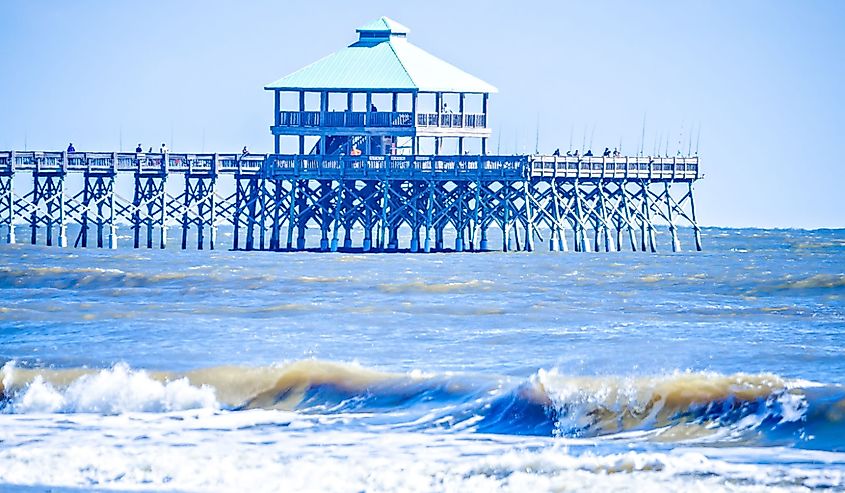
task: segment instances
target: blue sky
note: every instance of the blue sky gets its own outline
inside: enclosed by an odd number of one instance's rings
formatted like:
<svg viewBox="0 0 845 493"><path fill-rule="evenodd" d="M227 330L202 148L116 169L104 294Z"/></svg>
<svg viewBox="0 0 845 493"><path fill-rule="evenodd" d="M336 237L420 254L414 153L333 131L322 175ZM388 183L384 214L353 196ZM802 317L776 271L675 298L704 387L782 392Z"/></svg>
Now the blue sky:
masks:
<svg viewBox="0 0 845 493"><path fill-rule="evenodd" d="M841 60L845 45L845 2L725 1L466 2L291 2L269 1L237 2L155 1L138 2L78 1L4 1L0 7L0 149L63 149L70 140L81 150L133 149L139 141L148 147L167 141L176 152L231 152L247 145L254 151L271 151L272 96L262 86L356 40L354 28L384 14L411 28L410 41L500 88L490 102L495 130L490 147L503 153L534 152L538 120L540 152L592 140L594 150L622 143L623 152L638 152L645 115L647 154L669 137L669 152L687 151L691 133L694 147L699 126L705 177L697 186L699 220L706 225L778 227L845 227L841 191L845 178L840 138L845 134L845 65Z"/></svg>

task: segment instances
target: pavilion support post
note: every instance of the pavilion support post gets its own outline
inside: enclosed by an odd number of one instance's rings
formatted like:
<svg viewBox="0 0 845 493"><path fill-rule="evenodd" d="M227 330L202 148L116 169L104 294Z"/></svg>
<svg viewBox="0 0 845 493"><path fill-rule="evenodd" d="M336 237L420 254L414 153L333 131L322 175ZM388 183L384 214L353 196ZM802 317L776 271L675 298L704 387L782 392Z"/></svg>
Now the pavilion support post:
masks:
<svg viewBox="0 0 845 493"><path fill-rule="evenodd" d="M36 245L37 241L38 215L37 208L40 201L40 196L39 177L36 170L33 174L33 187L32 198L33 209L30 216L31 244Z"/></svg>
<svg viewBox="0 0 845 493"><path fill-rule="evenodd" d="M338 252L339 232L341 225L341 209L343 208L345 196L345 185L342 177L338 182L336 191L335 192L335 196L332 226L332 236L330 248L332 252Z"/></svg>
<svg viewBox="0 0 845 493"><path fill-rule="evenodd" d="M269 248L273 251L278 251L280 247L280 210L282 198L281 180L273 179L273 194L272 199L273 215Z"/></svg>
<svg viewBox="0 0 845 493"><path fill-rule="evenodd" d="M534 219L532 214L531 199L531 187L530 179L525 178L523 182L523 196L525 215L525 249L529 252L534 251Z"/></svg>
<svg viewBox="0 0 845 493"><path fill-rule="evenodd" d="M612 250L611 244L609 219L607 211L607 198L603 181L599 181L597 188L598 190L599 210L600 214L596 221L600 224L603 247L605 252L611 252ZM597 252L602 249L597 246Z"/></svg>
<svg viewBox="0 0 845 493"><path fill-rule="evenodd" d="M232 207L233 239L233 249L238 250L240 246L240 229L242 206L244 199L244 192L242 186L242 182L239 175L236 175L234 180L235 184L235 194L234 203Z"/></svg>
<svg viewBox="0 0 845 493"><path fill-rule="evenodd" d="M643 190L643 213L646 224L649 250L654 254L656 251L656 243L653 223L652 223L651 219L650 190L650 182L642 182Z"/></svg>
<svg viewBox="0 0 845 493"><path fill-rule="evenodd" d="M630 246L631 244L632 251L637 251L635 236L632 223L632 219L630 215L630 210L628 200L628 187L627 180L621 184L620 189L622 196L621 196L624 218L626 225Z"/></svg>
<svg viewBox="0 0 845 493"><path fill-rule="evenodd" d="M86 171L83 178L83 194L79 236L76 243L81 243L81 248L88 248L88 227L89 217L88 217L91 201L94 195L90 181L91 177L90 173Z"/></svg>
<svg viewBox="0 0 845 493"><path fill-rule="evenodd" d="M695 211L694 197L693 192L693 184L691 180L688 185L688 191L689 195L692 224L694 230L694 234L695 246L697 251L702 251L701 235L701 231L700 227L697 222Z"/></svg>
<svg viewBox="0 0 845 493"><path fill-rule="evenodd" d="M574 190L578 232L577 231L580 248L580 252L589 252L589 244L587 240L587 234L586 221L584 216L583 203L583 194L584 190L576 179Z"/></svg>
<svg viewBox="0 0 845 493"><path fill-rule="evenodd" d="M14 174L13 170L10 174L4 177L0 177L0 184L6 185L2 187L3 195L2 199L4 202L7 224L8 228L6 238L6 242L9 244L15 244L16 242L14 221L15 223L15 211L14 188ZM10 160L12 171L14 168L14 151Z"/></svg>
<svg viewBox="0 0 845 493"><path fill-rule="evenodd" d="M464 209L465 183L460 182L456 183L457 189L455 220L456 237L455 242L455 252L463 252L464 248Z"/></svg>
<svg viewBox="0 0 845 493"><path fill-rule="evenodd" d="M297 219L297 250L305 250L306 242L307 216L305 216L307 202L307 198L306 194L311 194L310 186L306 180L301 180L300 186L298 187L297 206L296 205L297 211L296 215Z"/></svg>
<svg viewBox="0 0 845 493"><path fill-rule="evenodd" d="M108 193L107 197L108 205L108 221L109 233L108 237L109 249L117 249L118 243L117 227L115 221L115 215L116 211L115 204L115 192L116 166L115 167L115 172L109 176Z"/></svg>
<svg viewBox="0 0 845 493"><path fill-rule="evenodd" d="M168 217L167 208L166 179L166 175L163 175L160 180L159 205L159 209L160 219L159 223L160 227L160 249L165 249L167 242L167 221Z"/></svg>
<svg viewBox="0 0 845 493"><path fill-rule="evenodd" d="M262 176L256 179L257 191L256 189L257 213L257 224L259 236L259 250L265 250L266 240L268 214L267 207L267 198L268 196L266 179Z"/></svg>
<svg viewBox="0 0 845 493"><path fill-rule="evenodd" d="M68 245L67 238L66 209L66 205L64 189L64 181L66 176L67 164L67 157L66 153L63 153L63 158L62 173L58 178L57 183L59 224L58 227L58 246L65 249Z"/></svg>
<svg viewBox="0 0 845 493"><path fill-rule="evenodd" d="M188 210L192 204L190 181L188 172L186 172L184 176L184 185L183 208L182 220L181 225L182 229L181 242L181 250L187 250L187 240L190 218Z"/></svg>
<svg viewBox="0 0 845 493"><path fill-rule="evenodd" d="M511 186L509 182L503 182L502 189L502 199L504 202L504 206L502 226L502 234L503 244L502 251L507 252L511 250L511 240L509 232L510 226L510 192Z"/></svg>
<svg viewBox="0 0 845 493"><path fill-rule="evenodd" d="M218 208L217 199L215 193L216 183L219 171L219 155L215 153L212 159L212 171L210 181L210 188L208 193L208 197L210 212L208 223L210 232L209 247L213 251L217 242L217 220Z"/></svg>
<svg viewBox="0 0 845 493"><path fill-rule="evenodd" d="M387 240L388 216L390 186L387 180L381 182L381 189L382 193L381 197L380 210L381 215L379 231L380 231L378 240L379 244L378 247L381 252L387 249Z"/></svg>
<svg viewBox="0 0 845 493"><path fill-rule="evenodd" d="M352 230L354 226L354 217L353 213L354 199L354 194L351 198L350 195L349 188L354 192L356 189L356 181L350 181L345 185L344 190L344 240L343 245L344 249L348 249L352 247Z"/></svg>
<svg viewBox="0 0 845 493"><path fill-rule="evenodd" d="M329 250L330 245L329 244L328 233L331 221L330 220L330 213L329 209L331 205L331 196L334 195L331 181L320 181L318 201L320 212L320 223L321 231L320 250L324 252ZM335 208L337 211L338 207Z"/></svg>
<svg viewBox="0 0 845 493"><path fill-rule="evenodd" d="M672 243L672 252L678 252L681 250L677 232L677 227L674 220L673 213L673 206L670 194L669 182L664 182L665 203L667 208L667 216L669 225L668 225Z"/></svg>
<svg viewBox="0 0 845 493"><path fill-rule="evenodd" d="M476 246L480 249L480 245L476 243L477 236L480 232L480 226L483 207L481 203L480 193L481 189L480 176L473 185L473 205L471 220L472 221L470 243L470 250L477 251ZM480 173L482 162L478 162L479 173Z"/></svg>
<svg viewBox="0 0 845 493"><path fill-rule="evenodd" d="M289 251L293 249L293 236L296 219L296 203L298 195L298 181L295 176L291 182L291 187L289 193L289 209L287 238L286 243L286 247Z"/></svg>
<svg viewBox="0 0 845 493"><path fill-rule="evenodd" d="M425 253L431 253L431 233L433 216L434 202L434 183L430 181L427 184L427 198L424 224L425 232L424 246L423 249Z"/></svg>
<svg viewBox="0 0 845 493"><path fill-rule="evenodd" d="M435 240L435 251L444 251L444 230L445 224L442 222L434 226Z"/></svg>

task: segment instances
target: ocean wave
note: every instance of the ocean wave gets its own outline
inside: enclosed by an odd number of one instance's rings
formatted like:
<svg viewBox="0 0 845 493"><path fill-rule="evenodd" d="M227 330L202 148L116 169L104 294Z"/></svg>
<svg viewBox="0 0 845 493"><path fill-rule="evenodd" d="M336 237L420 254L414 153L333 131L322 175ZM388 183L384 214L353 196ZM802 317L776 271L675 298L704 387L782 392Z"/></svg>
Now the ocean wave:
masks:
<svg viewBox="0 0 845 493"><path fill-rule="evenodd" d="M5 267L0 269L0 288L48 288L63 289L84 287L88 288L123 287L141 287L166 283L179 282L198 275L193 273L185 272L144 273L136 272L128 272L118 269L91 268L51 267L41 267L11 268Z"/></svg>
<svg viewBox="0 0 845 493"><path fill-rule="evenodd" d="M472 280L468 281L456 281L437 283L433 283L421 281L391 284L382 284L378 285L378 289L385 293L391 294L414 293L453 293L480 290L489 290L493 284L493 281L483 280Z"/></svg>
<svg viewBox="0 0 845 493"><path fill-rule="evenodd" d="M771 374L723 374L707 372L682 372L650 377L581 377L565 375L558 370L541 370L524 381L457 374L389 373L350 364L312 360L267 367L216 367L181 373L162 373L134 370L122 364L103 370L37 370L16 368L11 362L3 367L0 395L4 412L79 412L118 413L132 411L159 412L184 409L206 408L238 410L269 409L328 415L364 413L385 426L416 429L470 430L483 433L588 438L626 436L637 432L643 440L711 442L718 441L739 444L784 444L828 450L845 450L845 388L787 379Z"/></svg>

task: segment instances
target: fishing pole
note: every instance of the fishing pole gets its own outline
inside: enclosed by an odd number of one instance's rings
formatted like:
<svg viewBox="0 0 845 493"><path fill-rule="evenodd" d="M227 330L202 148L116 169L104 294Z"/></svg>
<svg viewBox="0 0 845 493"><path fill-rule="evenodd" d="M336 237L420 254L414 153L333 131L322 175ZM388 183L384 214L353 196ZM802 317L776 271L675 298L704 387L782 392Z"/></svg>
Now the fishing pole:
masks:
<svg viewBox="0 0 845 493"><path fill-rule="evenodd" d="M695 155L698 156L699 152L700 135L701 131L701 123L699 122L697 135L696 142L696 148Z"/></svg>
<svg viewBox="0 0 845 493"><path fill-rule="evenodd" d="M639 153L639 154L642 158L643 155L644 149L644 144L646 125L646 114L644 111L642 127L641 142Z"/></svg>

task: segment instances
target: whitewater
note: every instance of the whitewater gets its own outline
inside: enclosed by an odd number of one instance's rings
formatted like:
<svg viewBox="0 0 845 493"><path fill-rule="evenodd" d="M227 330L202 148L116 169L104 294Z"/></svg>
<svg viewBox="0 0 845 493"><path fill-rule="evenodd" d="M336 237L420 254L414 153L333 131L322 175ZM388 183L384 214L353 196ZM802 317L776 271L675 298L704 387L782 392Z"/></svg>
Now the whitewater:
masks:
<svg viewBox="0 0 845 493"><path fill-rule="evenodd" d="M705 252L354 254L343 253L61 249L27 245L0 245L0 491L690 491L845 491L845 230L704 229Z"/></svg>

